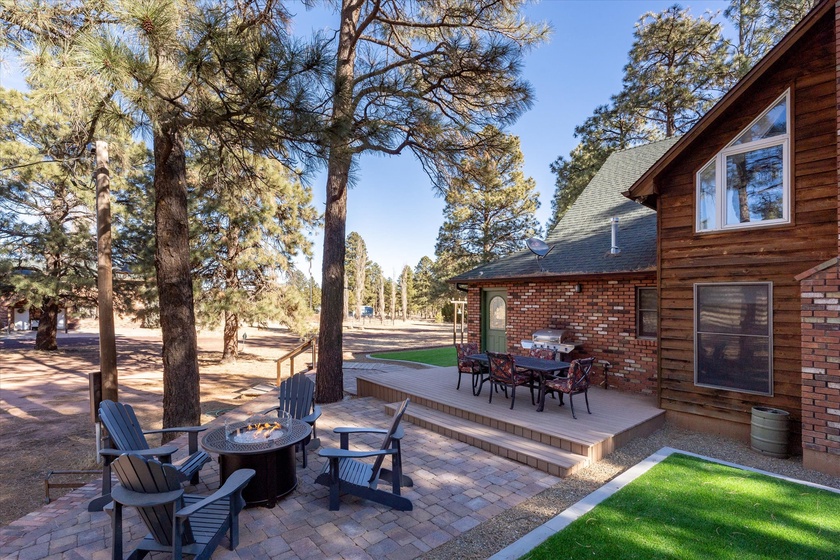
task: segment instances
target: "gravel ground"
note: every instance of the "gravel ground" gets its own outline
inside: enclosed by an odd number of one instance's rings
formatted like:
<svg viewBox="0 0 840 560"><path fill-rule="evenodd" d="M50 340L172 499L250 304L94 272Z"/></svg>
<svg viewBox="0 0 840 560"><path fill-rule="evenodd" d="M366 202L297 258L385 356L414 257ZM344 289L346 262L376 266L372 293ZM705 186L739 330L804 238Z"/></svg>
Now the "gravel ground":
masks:
<svg viewBox="0 0 840 560"><path fill-rule="evenodd" d="M597 463L574 474L529 500L480 525L422 556L422 560L485 559L544 523L618 475L663 447L670 447L823 485L840 489L840 478L805 469L799 457L784 460L767 457L751 450L746 443L718 436L689 431L666 424L662 429L647 437L636 439Z"/></svg>

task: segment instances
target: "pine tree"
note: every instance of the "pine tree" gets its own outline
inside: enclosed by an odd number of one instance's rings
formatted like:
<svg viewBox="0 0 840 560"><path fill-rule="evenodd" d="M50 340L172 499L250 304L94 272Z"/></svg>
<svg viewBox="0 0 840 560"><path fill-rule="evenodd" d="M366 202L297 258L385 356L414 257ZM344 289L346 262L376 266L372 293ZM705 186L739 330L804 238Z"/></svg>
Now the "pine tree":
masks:
<svg viewBox="0 0 840 560"><path fill-rule="evenodd" d="M401 307L401 312L403 321L407 321L409 316L410 310L409 306L413 296L413 271L407 264L401 272L400 281Z"/></svg>
<svg viewBox="0 0 840 560"><path fill-rule="evenodd" d="M13 287L17 295L41 310L35 348L42 350L57 350L57 318L61 307L71 304L96 304L96 247L91 232L95 219L95 194L91 179L92 160L80 144L84 140L72 126L72 119L58 106L44 106L28 94L0 88L0 218L0 260L6 262L3 283ZM125 149L112 153L112 188L118 192L124 188L127 177L134 178L135 166L142 169L145 152L123 137L119 142Z"/></svg>
<svg viewBox="0 0 840 560"><path fill-rule="evenodd" d="M533 179L523 177L522 168L524 159L520 150L518 137L504 135L503 156L496 152L479 149L473 150L463 164L464 174L452 180L452 185L445 196L444 222L439 231L436 248L436 256L456 264L455 273L495 260L523 247L525 239L542 234L535 216L539 203Z"/></svg>
<svg viewBox="0 0 840 560"><path fill-rule="evenodd" d="M347 246L345 256L345 269L347 273L348 296L352 294L352 307L355 319L360 320L361 318L362 308L365 304L367 294L366 289L367 270L370 264L368 258L366 244L361 235L354 231L349 234L346 241Z"/></svg>
<svg viewBox="0 0 840 560"><path fill-rule="evenodd" d="M435 318L438 305L437 299L435 295L435 285L436 279L434 273L434 262L427 256L423 256L414 269L414 296L416 304L423 318Z"/></svg>
<svg viewBox="0 0 840 560"><path fill-rule="evenodd" d="M625 107L642 117L665 138L685 133L720 96L726 87L727 61L726 45L721 36L721 25L713 21L711 17L692 17L687 9L675 5L660 13L649 13L643 16L636 25L634 42L629 53L629 62L625 67L623 85Z"/></svg>
<svg viewBox="0 0 840 560"><path fill-rule="evenodd" d="M724 12L725 17L729 19L736 31L736 39L730 43L731 61L729 65L731 69L730 84L733 84L747 73L757 61L761 59L815 4L815 0L730 0L729 5Z"/></svg>
<svg viewBox="0 0 840 560"><path fill-rule="evenodd" d="M190 255L186 136L200 131L222 148L247 146L252 150L282 157L291 134L312 112L302 104L309 98L307 70L318 69L319 56L301 58L288 39L282 24L288 17L280 4L255 0L212 5L180 1L66 3L57 1L22 0L4 4L0 15L5 43L26 55L30 85L47 98L60 98L67 91L76 91L81 102L78 121L91 138L99 129L120 125L148 127L153 145L154 169L156 275L163 344L163 426L193 425L200 421L199 377Z"/></svg>
<svg viewBox="0 0 840 560"><path fill-rule="evenodd" d="M520 61L525 50L545 40L547 27L528 23L521 15L522 0L499 2L494 0L415 2L381 2L377 0L344 0L335 3L339 17L334 42L336 65L331 85L325 92L331 97L322 145L328 150L322 279L324 304L320 321L319 356L316 397L319 402L334 402L343 399L342 346L342 322L339 314L342 307L347 200L347 190L354 162L362 152L394 156L408 150L417 156L438 187L445 186L466 147L490 140L479 135L485 124L513 122L531 103L530 87L519 79Z"/></svg>
<svg viewBox="0 0 840 560"><path fill-rule="evenodd" d="M197 315L204 324L216 325L221 314L224 320L223 361L235 361L238 355L238 333L241 321L265 325L270 321L282 323L301 335L307 334L308 305L301 291L282 279L291 275L293 255L310 252L310 243L303 233L317 224L317 213L311 205L311 190L300 183L299 178L276 161L241 152L237 158L203 145L194 145L191 151L195 156L191 176L196 187L191 194L192 206L191 215L196 218L193 230L193 261L198 263L195 274L202 297L197 299Z"/></svg>
<svg viewBox="0 0 840 560"><path fill-rule="evenodd" d="M550 165L551 171L556 175L555 194L552 200L552 213L546 227L551 230L591 180L606 160L614 151L627 148L637 143L649 141L656 136L655 132L646 127L645 120L629 108L628 103L621 94L613 97L611 105L603 105L596 108L593 114L582 124L575 128L575 137L580 138L580 142L571 152L568 159L561 156Z"/></svg>

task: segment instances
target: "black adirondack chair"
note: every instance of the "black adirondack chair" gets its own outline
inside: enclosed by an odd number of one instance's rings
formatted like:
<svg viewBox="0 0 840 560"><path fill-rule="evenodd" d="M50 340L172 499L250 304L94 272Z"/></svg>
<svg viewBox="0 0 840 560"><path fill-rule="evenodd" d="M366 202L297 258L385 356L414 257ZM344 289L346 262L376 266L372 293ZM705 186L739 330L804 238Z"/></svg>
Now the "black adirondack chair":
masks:
<svg viewBox="0 0 840 560"><path fill-rule="evenodd" d="M286 411L293 418L306 422L312 427L312 434L302 441L299 446L302 451L302 467L307 468L307 450L312 449L317 449L321 442L316 436L316 421L321 415L321 407L314 404L314 397L315 383L303 373L298 373L280 383L279 389L279 406L266 410L264 414L274 411Z"/></svg>
<svg viewBox="0 0 840 560"><path fill-rule="evenodd" d="M225 533L229 531L229 546L232 551L238 546L239 535L238 516L245 504L241 494L243 489L254 475L254 469L241 469L234 472L220 489L208 496L186 494L181 486L181 474L174 466L133 454L124 454L112 463L120 484L112 490L113 503L105 508L112 517L112 559L123 560L123 534L122 519L124 506L136 507L150 532L130 555L128 559L140 559L150 552L170 552L175 560L180 560L184 554L195 555L196 560L208 559L220 543Z"/></svg>
<svg viewBox="0 0 840 560"><path fill-rule="evenodd" d="M413 487L413 481L402 473L402 464L400 442L404 434L403 430L399 425L410 400L406 399L399 408L393 419L391 426L387 429L343 427L335 428L334 432L340 434L340 449L327 448L319 451L319 455L329 459L323 471L317 478L315 482L329 487L329 510L338 510L340 506L340 494L343 492L389 506L401 511L411 511L413 506L410 500L400 495L400 487ZM349 436L353 433L383 433L385 437L379 450L363 451L349 450ZM379 480L392 483L392 491L378 489ZM391 455L393 470L383 468L384 457ZM367 457L375 457L373 464L356 460Z"/></svg>
<svg viewBox="0 0 840 560"><path fill-rule="evenodd" d="M145 434L187 432L189 436L188 447L189 457L175 465L183 482L189 480L191 484L197 484L199 480L198 473L205 463L210 460L209 454L198 449L198 433L206 429L200 426L192 427L182 427L143 431L131 405L105 400L100 403L99 413L100 418L107 431L109 439L114 448L105 448L100 450L103 461L102 496L91 501L87 511L101 511L104 505L111 501L111 465L115 458L126 452L132 452L145 457L156 458L165 463L170 463L172 455L178 450L177 446L169 445L151 448L145 438Z"/></svg>

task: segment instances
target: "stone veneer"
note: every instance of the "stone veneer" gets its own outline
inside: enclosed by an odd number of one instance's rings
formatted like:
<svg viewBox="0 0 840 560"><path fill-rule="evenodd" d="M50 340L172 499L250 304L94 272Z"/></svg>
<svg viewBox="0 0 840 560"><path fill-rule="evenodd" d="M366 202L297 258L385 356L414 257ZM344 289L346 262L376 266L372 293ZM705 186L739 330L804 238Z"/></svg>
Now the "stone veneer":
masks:
<svg viewBox="0 0 840 560"><path fill-rule="evenodd" d="M481 289L502 288L507 289L507 340L509 353L527 354L521 346L520 340L530 340L533 331L546 328L564 328L572 331L574 340L582 344L570 357L594 356L597 362L610 361L609 387L646 394L655 394L657 389L657 340L636 338L636 287L656 287L656 277L651 273L628 276L606 276L596 279L563 280L547 279L490 282L469 286L467 310L469 341L480 343L481 329ZM597 368L595 383L602 382L601 368ZM581 293L575 292L575 284L582 284Z"/></svg>

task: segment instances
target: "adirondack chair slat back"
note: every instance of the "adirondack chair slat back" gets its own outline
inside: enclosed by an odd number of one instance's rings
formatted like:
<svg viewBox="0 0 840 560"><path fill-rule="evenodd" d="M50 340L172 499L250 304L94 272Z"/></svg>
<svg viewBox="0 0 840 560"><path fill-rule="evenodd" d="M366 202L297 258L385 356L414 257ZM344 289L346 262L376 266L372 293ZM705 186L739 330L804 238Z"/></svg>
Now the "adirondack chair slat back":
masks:
<svg viewBox="0 0 840 560"><path fill-rule="evenodd" d="M393 441L393 437L399 427L400 423L409 403L409 399L406 399L401 405L394 416L392 422L379 450L385 450L391 448ZM379 478L379 473L382 467L385 456L379 455L373 464L371 477L368 482L369 485L375 485Z"/></svg>
<svg viewBox="0 0 840 560"><path fill-rule="evenodd" d="M287 412L294 418L299 420L306 416L312 412L314 396L315 383L302 373L298 373L287 379L282 382L279 387L279 404L282 409Z"/></svg>
<svg viewBox="0 0 840 560"><path fill-rule="evenodd" d="M155 460L145 460L138 455L126 454L119 457L113 464L113 469L123 487L136 492L151 494L173 491L181 488L178 470L170 464L163 464ZM181 507L181 503L161 505L137 508L142 519L157 543L172 547L173 541L172 535L174 516L174 512ZM183 544L189 544L195 542L188 520L184 526Z"/></svg>
<svg viewBox="0 0 840 560"><path fill-rule="evenodd" d="M108 432L109 436L116 447L121 450L141 450L150 449L139 422L131 406L104 399L100 404L100 417Z"/></svg>

